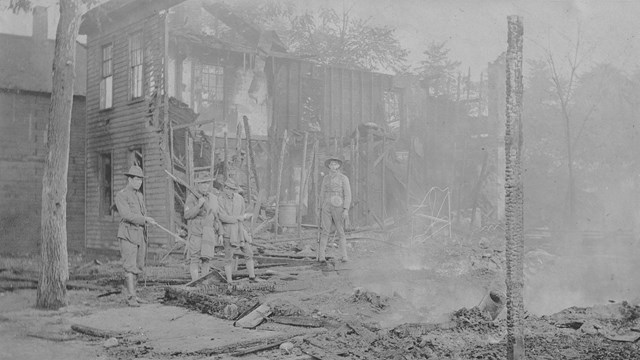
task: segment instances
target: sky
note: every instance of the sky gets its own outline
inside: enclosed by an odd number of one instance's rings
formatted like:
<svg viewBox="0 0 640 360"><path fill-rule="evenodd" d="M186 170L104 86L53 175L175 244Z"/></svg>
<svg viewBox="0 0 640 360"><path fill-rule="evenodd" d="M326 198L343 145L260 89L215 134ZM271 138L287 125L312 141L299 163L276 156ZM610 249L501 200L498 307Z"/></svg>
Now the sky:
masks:
<svg viewBox="0 0 640 360"><path fill-rule="evenodd" d="M640 12L640 0L540 0L532 1L510 0L297 0L298 7L305 9L316 9L322 6L335 7L338 11L349 8L353 14L363 18L370 18L373 24L395 27L402 45L410 51L409 62L415 66L419 63L430 42L447 42L451 59L462 62L460 71L465 72L469 67L474 78L502 53L506 50L507 26L507 15L522 15L524 27L524 60L542 59L549 50L559 64L567 64L566 57L575 49L577 34L581 33L580 57L585 61L582 66L586 71L592 65L601 62L609 62L629 72L637 71L640 57L640 27L637 23ZM7 12L0 12L0 32L12 32L30 36L31 22L29 15L16 16ZM50 5L50 37L53 37L56 6L49 0L36 0L45 5Z"/></svg>

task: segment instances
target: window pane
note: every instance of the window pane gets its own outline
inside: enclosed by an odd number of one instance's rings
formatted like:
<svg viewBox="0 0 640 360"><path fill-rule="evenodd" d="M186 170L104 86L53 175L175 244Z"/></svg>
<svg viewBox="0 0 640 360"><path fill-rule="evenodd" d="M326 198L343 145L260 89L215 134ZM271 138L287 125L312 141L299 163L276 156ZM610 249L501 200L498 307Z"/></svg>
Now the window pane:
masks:
<svg viewBox="0 0 640 360"><path fill-rule="evenodd" d="M138 98L143 95L143 60L142 37L142 33L138 32L130 37L130 92L132 99Z"/></svg>
<svg viewBox="0 0 640 360"><path fill-rule="evenodd" d="M112 82L113 76L110 76L105 79L105 93L106 91L105 98L105 108L111 108L113 104L113 98L112 100L113 94L112 96L113 92Z"/></svg>

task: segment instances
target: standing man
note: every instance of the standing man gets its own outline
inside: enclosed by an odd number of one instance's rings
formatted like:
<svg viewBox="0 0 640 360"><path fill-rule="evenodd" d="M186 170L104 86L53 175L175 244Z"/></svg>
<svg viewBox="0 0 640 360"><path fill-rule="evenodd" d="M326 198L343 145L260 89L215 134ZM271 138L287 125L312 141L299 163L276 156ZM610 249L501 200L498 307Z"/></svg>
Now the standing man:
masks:
<svg viewBox="0 0 640 360"><path fill-rule="evenodd" d="M125 188L121 190L116 194L115 201L117 209L121 217L117 237L119 241L122 260L125 273L125 286L128 292L127 305L134 307L138 307L140 303L148 303L136 296L136 291L137 277L142 273L145 262L147 243L147 237L146 224L156 225L156 221L153 218L146 216L146 210L143 196L140 190L144 176L141 168L134 165L124 174L127 178L127 184Z"/></svg>
<svg viewBox="0 0 640 360"><path fill-rule="evenodd" d="M253 251L251 247L251 239L244 228L243 221L251 218L252 214L245 214L245 205L244 198L237 192L241 189L233 180L229 179L224 183L223 192L218 196L219 206L218 216L222 224L223 232L223 238L225 253L225 263L224 267L226 278L228 283L232 283L232 276L233 254L234 248L239 248L244 254L246 261L246 267L248 271L250 280L257 281L255 276L253 255Z"/></svg>
<svg viewBox="0 0 640 360"><path fill-rule="evenodd" d="M347 176L339 172L343 162L337 158L330 158L325 161L325 166L329 169L329 173L323 178L320 190L320 196L321 234L317 257L319 262L326 262L325 253L326 248L330 231L333 223L340 238L340 243L341 261L346 262L349 260L347 255L346 244L346 237L344 229L345 220L348 218L348 213L351 203L351 192L349 180Z"/></svg>
<svg viewBox="0 0 640 360"><path fill-rule="evenodd" d="M197 190L200 196L198 199L193 193L188 193L185 203L184 210L184 217L188 223L188 230L189 234L187 242L188 251L190 262L190 275L192 280L198 279L200 275L204 275L210 272L210 261L213 257L215 253L214 249L216 244L220 227L217 217L218 209L218 203L216 195L210 192L212 179L207 172L201 172L196 175L195 181Z"/></svg>

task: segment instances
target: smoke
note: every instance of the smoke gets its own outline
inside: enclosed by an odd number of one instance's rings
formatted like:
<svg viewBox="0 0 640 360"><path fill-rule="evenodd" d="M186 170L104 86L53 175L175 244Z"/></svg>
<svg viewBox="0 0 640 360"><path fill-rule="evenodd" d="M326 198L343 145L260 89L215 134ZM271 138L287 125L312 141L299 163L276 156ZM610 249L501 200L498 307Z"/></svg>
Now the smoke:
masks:
<svg viewBox="0 0 640 360"><path fill-rule="evenodd" d="M587 307L612 301L618 302L624 300L635 301L640 294L640 283L636 281L640 268L638 260L638 245L632 235L627 233L575 232L563 235L552 244L552 258L540 264L539 271L528 276L525 283L525 306L528 311L537 315L551 314L572 306ZM525 273L527 273L527 264L525 264Z"/></svg>

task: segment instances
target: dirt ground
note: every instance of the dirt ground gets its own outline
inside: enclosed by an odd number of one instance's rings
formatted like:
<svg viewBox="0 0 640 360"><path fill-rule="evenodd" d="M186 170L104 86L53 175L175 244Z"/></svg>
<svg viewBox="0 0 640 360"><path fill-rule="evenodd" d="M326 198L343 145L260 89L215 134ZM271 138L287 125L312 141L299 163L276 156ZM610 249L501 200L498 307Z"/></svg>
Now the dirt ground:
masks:
<svg viewBox="0 0 640 360"><path fill-rule="evenodd" d="M276 243L267 235L256 238L258 274L265 281L256 285L247 281L241 262L233 288L213 277L195 287L185 287L188 277L187 265L178 251L160 263L161 254L153 257L140 284L139 296L151 302L138 308L126 307L121 294L108 294L119 290L122 275L117 261L106 259L71 258L71 287L80 290L69 290L69 305L57 311L34 310L36 292L31 279L36 278L37 262L34 258L1 258L0 266L0 359L224 359L239 351L266 344L277 345L241 356L249 359L506 359L506 316L503 310L494 321L478 308L489 293L504 294L504 237L500 234L481 234L471 237L441 235L425 239L409 241L393 233L371 232L349 239L350 262L321 265L312 260L314 241L285 241L295 233L284 233ZM640 359L640 302L634 288L615 279L634 278L633 254L604 250L596 252L607 270L592 268L597 259L579 258L569 266L562 248L541 242L527 247L525 262L527 316L525 320L527 359ZM593 302L575 295L579 291L553 279L574 273L611 287ZM257 304L268 304L273 312L258 326L250 330L234 326L235 321ZM72 330L72 324L99 329L114 336L95 337ZM293 326L289 320L303 321L305 326ZM238 312L229 314L230 304L237 305ZM573 306L563 301L564 296L573 301ZM214 265L221 270L221 258ZM313 230L303 234L313 238Z"/></svg>

